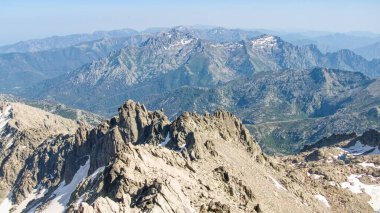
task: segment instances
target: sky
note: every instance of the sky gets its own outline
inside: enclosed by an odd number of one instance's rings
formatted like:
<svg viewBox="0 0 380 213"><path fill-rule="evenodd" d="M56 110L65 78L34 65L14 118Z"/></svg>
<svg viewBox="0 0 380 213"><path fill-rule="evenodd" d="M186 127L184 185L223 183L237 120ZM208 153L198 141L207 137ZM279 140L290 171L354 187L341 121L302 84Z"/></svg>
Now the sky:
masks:
<svg viewBox="0 0 380 213"><path fill-rule="evenodd" d="M0 45L7 44L23 40L45 37L55 35L64 35L78 33L87 33L99 30L109 30L127 28L141 30L151 27L168 27L182 25L201 25L220 26L229 28L266 29L292 31L301 31L306 30L340 32L357 31L364 31L380 33L380 0L374 0L191 0L185 1L179 0L54 0L0 0Z"/></svg>

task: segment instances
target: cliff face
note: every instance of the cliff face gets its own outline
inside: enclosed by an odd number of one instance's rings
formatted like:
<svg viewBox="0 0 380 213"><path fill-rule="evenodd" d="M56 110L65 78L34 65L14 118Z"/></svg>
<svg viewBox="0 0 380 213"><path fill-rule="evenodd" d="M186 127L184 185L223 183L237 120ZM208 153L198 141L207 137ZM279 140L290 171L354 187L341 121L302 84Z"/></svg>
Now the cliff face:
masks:
<svg viewBox="0 0 380 213"><path fill-rule="evenodd" d="M39 144L25 162L10 190L8 202L13 201L10 211L64 212L240 212L324 212L345 210L356 211L359 207L366 210L371 209L365 198L358 198L344 188L337 186L334 193L327 194L328 190L321 183L317 185L303 183L312 180L301 167L296 167L294 162L301 157L275 159L265 156L256 142L237 118L229 112L218 110L212 114L199 115L194 113L184 113L173 121L169 121L162 111L149 111L142 105L129 100L119 108L119 115L103 122L93 129L80 124L75 134L59 135ZM304 182L294 177L303 177ZM328 200L321 203L321 197ZM345 181L343 177L339 177L341 181ZM348 196L353 197L347 201Z"/></svg>
<svg viewBox="0 0 380 213"><path fill-rule="evenodd" d="M23 104L15 103L5 103L0 106L0 160L1 164L0 169L0 198L2 199L6 197L9 190L15 182L17 177L22 169L26 160L30 157L38 146L43 142L62 134L74 134L79 124L75 122Z"/></svg>

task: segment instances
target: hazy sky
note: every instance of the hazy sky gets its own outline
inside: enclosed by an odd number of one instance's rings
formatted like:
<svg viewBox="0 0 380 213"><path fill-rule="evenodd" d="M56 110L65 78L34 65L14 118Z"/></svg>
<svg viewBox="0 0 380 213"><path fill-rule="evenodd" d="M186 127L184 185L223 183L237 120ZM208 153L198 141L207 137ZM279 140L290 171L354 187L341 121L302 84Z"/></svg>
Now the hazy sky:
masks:
<svg viewBox="0 0 380 213"><path fill-rule="evenodd" d="M50 0L0 0L0 44L12 43L21 40L44 37L54 35L58 35L124 28L134 28L140 30L150 27L185 25L214 25L232 28L257 28L291 30L318 30L339 32L354 31L367 31L380 33L380 0L191 0L185 1L175 0Z"/></svg>

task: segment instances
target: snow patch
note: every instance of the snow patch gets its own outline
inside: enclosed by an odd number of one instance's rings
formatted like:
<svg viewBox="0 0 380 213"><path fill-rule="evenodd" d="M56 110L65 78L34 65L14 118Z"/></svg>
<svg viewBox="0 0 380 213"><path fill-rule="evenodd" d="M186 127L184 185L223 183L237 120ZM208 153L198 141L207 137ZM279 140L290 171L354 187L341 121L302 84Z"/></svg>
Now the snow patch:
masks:
<svg viewBox="0 0 380 213"><path fill-rule="evenodd" d="M380 166L375 166L375 164L373 163L362 162L362 163L357 164L363 167L369 167L380 168Z"/></svg>
<svg viewBox="0 0 380 213"><path fill-rule="evenodd" d="M76 200L74 209L77 210L79 209L81 203L83 202L85 194L83 194Z"/></svg>
<svg viewBox="0 0 380 213"><path fill-rule="evenodd" d="M180 44L185 45L190 43L194 40L192 39L181 39Z"/></svg>
<svg viewBox="0 0 380 213"><path fill-rule="evenodd" d="M324 196L320 194L316 194L318 195L314 195L314 197L327 207L330 208L330 206L325 196Z"/></svg>
<svg viewBox="0 0 380 213"><path fill-rule="evenodd" d="M47 207L42 211L43 213L56 212L64 212L70 199L71 195L75 190L77 185L85 178L86 178L90 167L90 159L88 159L85 164L86 165L80 166L80 167L69 184L66 184L65 181L61 182L61 183L58 187L52 194L50 198L53 198L48 203ZM33 208L35 209L39 206L37 206Z"/></svg>
<svg viewBox="0 0 380 213"><path fill-rule="evenodd" d="M188 144L185 143L180 146L178 147L180 148L179 153L184 152L182 151L186 150L186 145Z"/></svg>
<svg viewBox="0 0 380 213"><path fill-rule="evenodd" d="M11 199L12 193L9 193L7 197L0 203L0 208L1 212L9 212L12 207L12 204Z"/></svg>
<svg viewBox="0 0 380 213"><path fill-rule="evenodd" d="M274 178L270 176L269 175L270 178L274 183L277 188L280 189L287 191L287 189Z"/></svg>
<svg viewBox="0 0 380 213"><path fill-rule="evenodd" d="M210 47L217 48L226 48L230 50L233 50L243 47L243 45L239 43L221 43L223 44L219 43L213 43L208 45L210 45Z"/></svg>
<svg viewBox="0 0 380 213"><path fill-rule="evenodd" d="M380 154L380 151L378 147L374 147L370 146L364 144L359 141L356 141L354 145L350 147L346 148L342 148L346 151L347 151L353 155L363 155L364 153L369 154Z"/></svg>
<svg viewBox="0 0 380 213"><path fill-rule="evenodd" d="M100 167L96 170L90 175L91 179L91 182L93 182L93 180L97 177L99 173L103 172L105 168L105 166L101 167Z"/></svg>
<svg viewBox="0 0 380 213"><path fill-rule="evenodd" d="M374 155L375 154L380 154L380 151L379 147L376 147L375 150L374 150L371 152L366 154Z"/></svg>
<svg viewBox="0 0 380 213"><path fill-rule="evenodd" d="M29 202L39 198L44 197L44 196L47 192L47 190L45 189L41 189L41 187L39 186L35 189L34 189L32 193L27 196L25 200L24 200L17 206L15 211L12 213L21 213L25 209Z"/></svg>
<svg viewBox="0 0 380 213"><path fill-rule="evenodd" d="M308 171L307 173L307 176L312 178L315 179L319 179L324 177L324 175L312 174L311 175Z"/></svg>
<svg viewBox="0 0 380 213"><path fill-rule="evenodd" d="M363 192L367 194L371 197L371 200L368 202L375 211L380 211L380 185L366 185L368 184L361 183L359 179L362 175L358 175L352 174L351 175L347 177L348 182L344 182L340 184L342 188L346 188L350 190L352 192L356 194L363 193Z"/></svg>
<svg viewBox="0 0 380 213"><path fill-rule="evenodd" d="M276 46L277 42L274 36L266 36L259 38L252 41L252 45L255 46L262 48L268 48L268 47L270 48Z"/></svg>
<svg viewBox="0 0 380 213"><path fill-rule="evenodd" d="M176 42L171 44L167 47L164 47L165 51L166 50L177 47L186 45L192 42L193 41L195 40L192 38L182 38L182 39Z"/></svg>
<svg viewBox="0 0 380 213"><path fill-rule="evenodd" d="M10 105L6 106L1 112L0 110L0 131L4 130L3 129L7 124L11 118L10 118L12 107Z"/></svg>
<svg viewBox="0 0 380 213"><path fill-rule="evenodd" d="M313 179L319 179L325 177L323 175L313 174L311 175Z"/></svg>
<svg viewBox="0 0 380 213"><path fill-rule="evenodd" d="M162 143L159 144L159 146L161 146L165 147L168 143L170 140L170 133L168 132L165 139Z"/></svg>

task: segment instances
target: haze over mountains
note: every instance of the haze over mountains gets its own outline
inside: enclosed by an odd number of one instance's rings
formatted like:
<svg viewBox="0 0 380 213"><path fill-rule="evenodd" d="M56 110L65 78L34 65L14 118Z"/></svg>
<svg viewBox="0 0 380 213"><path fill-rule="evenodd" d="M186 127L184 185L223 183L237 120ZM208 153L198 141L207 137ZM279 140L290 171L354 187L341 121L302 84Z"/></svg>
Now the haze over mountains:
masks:
<svg viewBox="0 0 380 213"><path fill-rule="evenodd" d="M231 42L217 43L197 38L190 34L175 29L155 36L136 46L127 46L105 58L84 66L79 69L45 82L33 88L32 93L27 93L28 97L38 94L37 98L53 97L60 101L86 109L103 111L115 105L132 93L135 99L139 100L147 94L154 95L184 86L197 86L208 87L227 82L238 78L249 77L255 73L288 69L310 69L314 67L323 67L354 71L360 71L370 76L379 76L380 60L367 61L363 58L347 50L343 50L335 53L322 54L314 45L299 47L283 41L278 37L267 35L239 42ZM94 105L100 99L96 97L101 97L101 101L107 102L108 106L103 104L94 108L86 107ZM97 94L90 98L88 94ZM119 97L120 100L111 101ZM82 98L87 98L84 102Z"/></svg>
<svg viewBox="0 0 380 213"><path fill-rule="evenodd" d="M354 50L357 54L361 55L366 58L370 60L372 59L379 58L380 58L380 42L375 42L377 43L372 44L362 47L358 48Z"/></svg>
<svg viewBox="0 0 380 213"><path fill-rule="evenodd" d="M163 108L172 118L184 111L210 111L222 107L238 115L249 128L265 150L272 153L281 152L285 153L298 151L304 144L313 143L334 133L344 133L348 131L355 131L359 134L371 128L378 129L379 102L380 98L375 91L379 88L378 81L371 79L380 75L380 59L368 60L350 50L339 50L335 52L323 53L314 44L298 46L285 41L280 37L267 34L263 35L258 31L219 28L201 29L180 26L169 29L152 29L141 32L126 30L96 33L89 35L76 35L29 41L8 46L2 50L19 52L0 54L1 90L30 99L48 99L104 115L111 115L124 100L131 99L142 102L155 109ZM336 45L350 44L351 49L362 44L358 41L369 42L376 40L377 36L349 35L334 34L332 41L341 38L341 42ZM286 40L294 40L301 35L283 34ZM320 35L312 38L318 38L330 35ZM320 39L326 42L330 39ZM358 38L357 42L350 42Z"/></svg>
<svg viewBox="0 0 380 213"><path fill-rule="evenodd" d="M124 30L102 31L98 31L91 34L76 34L64 36L55 36L47 38L30 40L26 41L22 41L14 44L2 46L0 48L0 53L28 52L36 52L54 49L64 48L76 45L81 43L93 41L108 38L116 38L127 37L140 34L137 30L127 29L122 29Z"/></svg>
<svg viewBox="0 0 380 213"><path fill-rule="evenodd" d="M12 91L27 87L40 82L43 80L53 78L68 72L74 70L83 65L107 56L111 52L119 49L127 45L141 42L144 38L144 36L134 36L132 37L110 38L103 38L99 40L90 41L63 48L59 48L51 47L47 50L32 52L21 52L0 54L0 74L3 76L0 80L0 91Z"/></svg>
<svg viewBox="0 0 380 213"><path fill-rule="evenodd" d="M98 60L109 55L113 51L117 51L124 47L134 45L138 45L149 37L154 37L161 32L169 31L172 29L155 29L139 32L127 29L123 30L104 32L98 32L91 34L82 34L66 36L59 36L22 42L11 45L0 47L0 71L3 77L0 88L3 92L18 90L22 87L27 87L37 83L45 79L49 79L74 70L94 60ZM336 40L340 41L340 48L335 48L333 53L329 53L325 56L335 63L344 63L342 64L332 64L332 62L313 62L317 65L323 65L328 68L338 68L348 70L358 69L368 75L373 77L378 75L376 68L378 61L367 62L355 56L350 51L342 51L338 49L349 49L359 48L380 40L375 36L360 37L351 35L342 34L333 34L334 39L321 39L326 42L330 40L332 44L337 44ZM250 40L263 34L258 31L219 28L205 29L199 29L191 27L177 27L173 30L188 34L203 41L216 42L238 42ZM283 35L286 40L300 45L315 44L322 49L324 48L320 46L318 37L309 37L316 40L309 39L305 42L299 42L306 35L300 34L289 34L277 32L272 33ZM364 56L370 59L376 58L376 52L377 46L366 51L367 48L355 50ZM318 50L310 50L311 54L320 54Z"/></svg>
<svg viewBox="0 0 380 213"><path fill-rule="evenodd" d="M311 44L315 44L323 53L330 52L334 52L343 49L347 49L354 50L366 46L371 45L379 41L379 35L367 33L362 33L358 32L358 33L352 32L354 33L325 33L318 35L319 34L313 35L314 34L309 35L297 34L287 34L283 35L285 40L287 40L292 43L300 45Z"/></svg>

